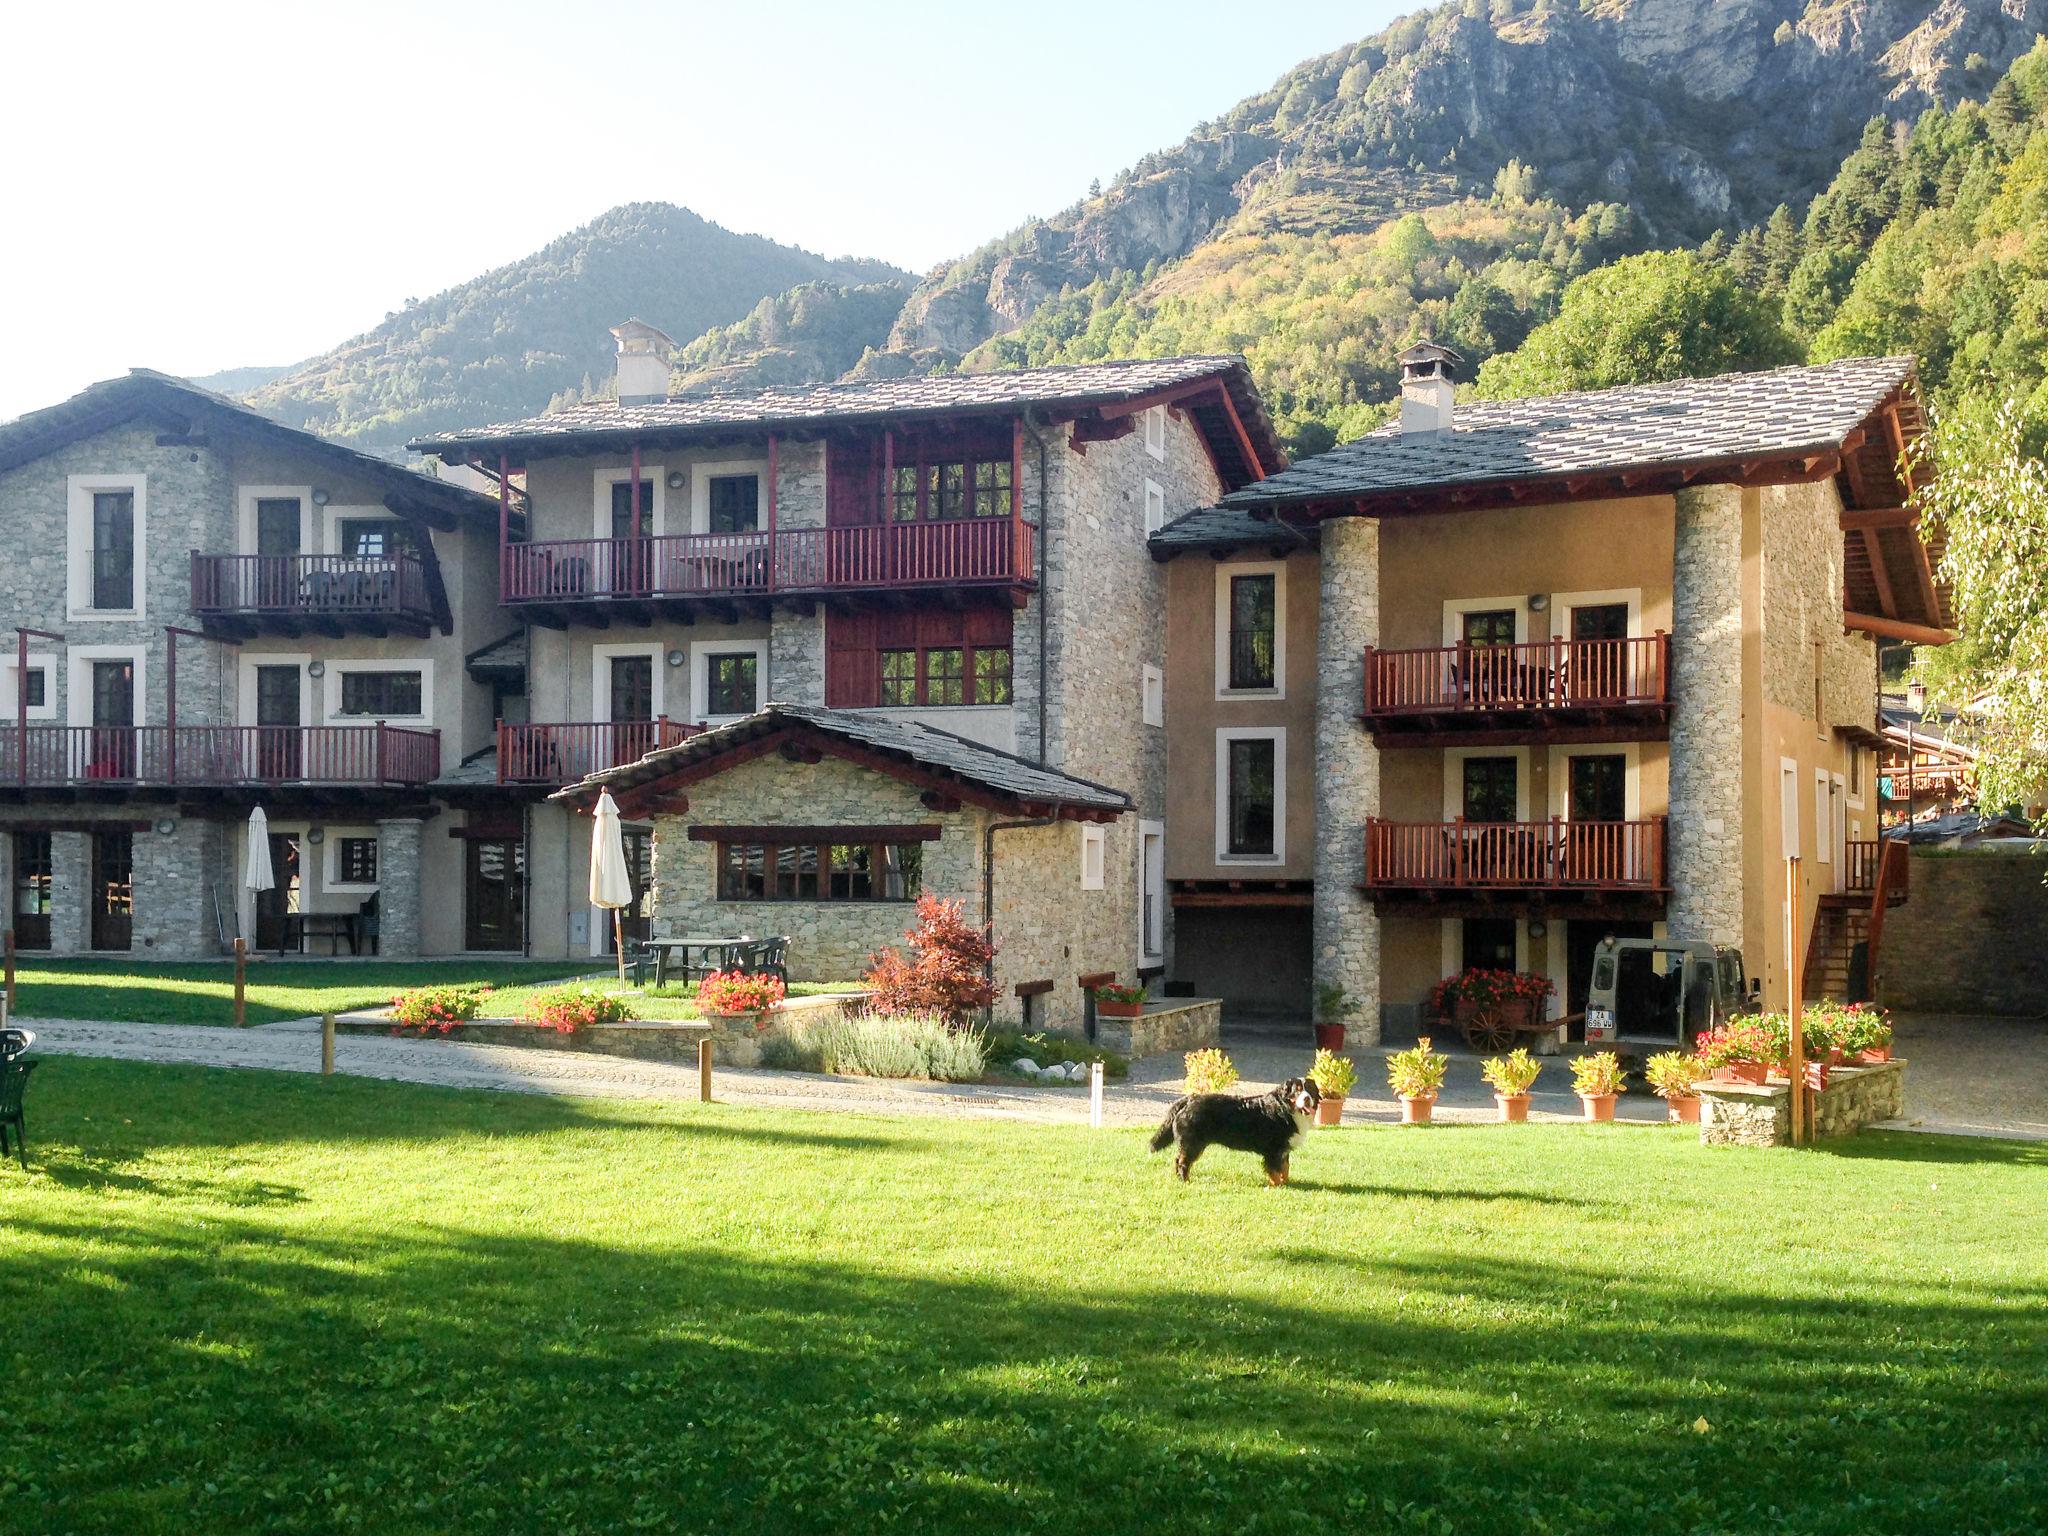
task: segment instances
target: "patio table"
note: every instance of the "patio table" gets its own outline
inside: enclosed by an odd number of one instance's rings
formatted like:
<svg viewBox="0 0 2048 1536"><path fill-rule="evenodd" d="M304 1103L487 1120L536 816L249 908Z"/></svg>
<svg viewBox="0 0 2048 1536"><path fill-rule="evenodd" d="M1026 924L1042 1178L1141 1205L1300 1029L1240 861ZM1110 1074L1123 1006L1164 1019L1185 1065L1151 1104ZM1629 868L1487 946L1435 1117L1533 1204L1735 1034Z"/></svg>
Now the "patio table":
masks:
<svg viewBox="0 0 2048 1536"><path fill-rule="evenodd" d="M729 969L732 963L731 950L753 942L750 935L708 936L701 935L641 940L643 953L653 955L656 987L664 984L675 958L679 954L683 979L717 970Z"/></svg>

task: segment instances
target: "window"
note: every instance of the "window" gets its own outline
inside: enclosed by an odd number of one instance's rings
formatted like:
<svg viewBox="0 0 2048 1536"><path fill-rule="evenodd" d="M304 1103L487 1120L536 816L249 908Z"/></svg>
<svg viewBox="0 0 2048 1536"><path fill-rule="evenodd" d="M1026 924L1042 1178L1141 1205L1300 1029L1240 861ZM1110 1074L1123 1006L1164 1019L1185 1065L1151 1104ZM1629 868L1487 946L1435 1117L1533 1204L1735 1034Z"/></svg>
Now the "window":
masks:
<svg viewBox="0 0 2048 1536"><path fill-rule="evenodd" d="M1825 740L1827 732L1825 721L1824 676L1825 666L1823 642L1817 640L1812 643L1813 661L1813 714L1818 738Z"/></svg>
<svg viewBox="0 0 2048 1536"><path fill-rule="evenodd" d="M51 947L52 877L52 838L49 832L15 832L12 838L14 894L12 908L12 923L19 948L45 950Z"/></svg>
<svg viewBox="0 0 2048 1536"><path fill-rule="evenodd" d="M1164 490L1157 482L1147 479L1144 483L1144 533L1148 537L1162 528L1166 520Z"/></svg>
<svg viewBox="0 0 2048 1536"><path fill-rule="evenodd" d="M891 649L881 652L881 704L885 707L908 707L918 703L917 673L918 653L913 649Z"/></svg>
<svg viewBox="0 0 2048 1536"><path fill-rule="evenodd" d="M1269 573L1232 576L1230 582L1229 687L1234 690L1270 689L1275 685L1276 577Z"/></svg>
<svg viewBox="0 0 2048 1536"><path fill-rule="evenodd" d="M1469 611L1463 615L1462 631L1465 643L1475 646L1510 645L1515 643L1517 614L1511 610Z"/></svg>
<svg viewBox="0 0 2048 1536"><path fill-rule="evenodd" d="M934 706L952 706L964 703L964 652L961 648L934 648L925 653L925 703Z"/></svg>
<svg viewBox="0 0 2048 1536"><path fill-rule="evenodd" d="M1144 412L1144 439L1146 450L1153 458L1163 460L1166 456L1166 407L1153 405Z"/></svg>
<svg viewBox="0 0 2048 1536"><path fill-rule="evenodd" d="M759 524L759 477L752 474L722 475L709 477L708 493L707 533L736 533L757 531Z"/></svg>
<svg viewBox="0 0 2048 1536"><path fill-rule="evenodd" d="M1815 797L1816 862L1824 865L1832 863L1833 821L1829 777L1826 771L1816 769L1814 789Z"/></svg>
<svg viewBox="0 0 2048 1536"><path fill-rule="evenodd" d="M69 475L66 484L66 615L83 621L116 617L139 620L145 616L147 586L141 574L147 567L146 477L141 474Z"/></svg>
<svg viewBox="0 0 2048 1536"><path fill-rule="evenodd" d="M1141 952L1148 957L1163 957L1166 898L1164 868L1164 825L1155 821L1140 822L1139 907Z"/></svg>
<svg viewBox="0 0 2048 1536"><path fill-rule="evenodd" d="M422 673L415 671L344 672L341 676L339 714L346 716L417 717L423 713Z"/></svg>
<svg viewBox="0 0 2048 1536"><path fill-rule="evenodd" d="M1517 820L1519 759L1511 756L1494 757L1469 757L1463 760L1463 816L1468 822L1509 823Z"/></svg>
<svg viewBox="0 0 2048 1536"><path fill-rule="evenodd" d="M705 704L704 714L708 717L750 715L758 708L759 657L754 651L709 654L706 661Z"/></svg>
<svg viewBox="0 0 2048 1536"><path fill-rule="evenodd" d="M974 671L972 704L986 706L1006 705L1012 702L1012 654L1008 647L980 647L973 651Z"/></svg>
<svg viewBox="0 0 2048 1536"><path fill-rule="evenodd" d="M927 520L1008 516L1012 509L1013 466L1008 455L897 464L893 470L888 509L892 520L900 522Z"/></svg>
<svg viewBox="0 0 2048 1536"><path fill-rule="evenodd" d="M1465 969L1517 970L1517 920L1510 918L1466 918L1461 923L1461 964Z"/></svg>
<svg viewBox="0 0 2048 1536"><path fill-rule="evenodd" d="M1797 857L1801 852L1801 836L1799 824L1799 798L1797 784L1797 765L1793 760L1781 758L1781 857Z"/></svg>
<svg viewBox="0 0 2048 1536"><path fill-rule="evenodd" d="M716 896L721 901L905 901L914 900L921 888L923 847L919 842L832 843L808 841L786 843L718 842Z"/></svg>
<svg viewBox="0 0 2048 1536"><path fill-rule="evenodd" d="M375 837L357 836L345 836L337 839L336 869L339 883L346 885L374 885L377 880L377 841Z"/></svg>
<svg viewBox="0 0 2048 1536"><path fill-rule="evenodd" d="M296 556L302 552L302 504L298 497L258 497L254 504L256 552L260 557L275 558Z"/></svg>
<svg viewBox="0 0 2048 1536"><path fill-rule="evenodd" d="M632 538L635 523L633 507L633 482L630 478L613 482L610 487L610 520L609 537L613 539ZM654 481L643 479L640 485L638 527L641 538L650 537L654 530Z"/></svg>
<svg viewBox="0 0 2048 1536"><path fill-rule="evenodd" d="M826 621L826 704L835 708L1006 707L1013 703L1012 615L1007 608L828 614Z"/></svg>
<svg viewBox="0 0 2048 1536"><path fill-rule="evenodd" d="M1227 747L1226 853L1233 857L1273 857L1276 852L1276 771L1277 743L1269 737L1232 739Z"/></svg>
<svg viewBox="0 0 2048 1536"><path fill-rule="evenodd" d="M372 559L409 555L417 557L421 552L419 538L412 525L396 519L368 518L345 518L338 523L340 553L351 558Z"/></svg>
<svg viewBox="0 0 2048 1536"><path fill-rule="evenodd" d="M1163 671L1157 666L1146 664L1141 667L1141 708L1143 724L1153 726L1163 726L1164 718Z"/></svg>
<svg viewBox="0 0 2048 1536"><path fill-rule="evenodd" d="M1104 828L1093 825L1083 825L1082 830L1080 884L1083 891L1100 891L1105 887L1106 841Z"/></svg>
<svg viewBox="0 0 2048 1536"><path fill-rule="evenodd" d="M45 709L49 703L47 685L48 679L47 668L32 665L24 674L23 689L25 696L23 702L29 710Z"/></svg>
<svg viewBox="0 0 2048 1536"><path fill-rule="evenodd" d="M133 491L95 491L92 496L90 607L97 610L125 611L135 608L135 524Z"/></svg>
<svg viewBox="0 0 2048 1536"><path fill-rule="evenodd" d="M977 517L1007 516L1010 512L1012 503L1012 464L1006 460L976 461L974 469L973 515Z"/></svg>

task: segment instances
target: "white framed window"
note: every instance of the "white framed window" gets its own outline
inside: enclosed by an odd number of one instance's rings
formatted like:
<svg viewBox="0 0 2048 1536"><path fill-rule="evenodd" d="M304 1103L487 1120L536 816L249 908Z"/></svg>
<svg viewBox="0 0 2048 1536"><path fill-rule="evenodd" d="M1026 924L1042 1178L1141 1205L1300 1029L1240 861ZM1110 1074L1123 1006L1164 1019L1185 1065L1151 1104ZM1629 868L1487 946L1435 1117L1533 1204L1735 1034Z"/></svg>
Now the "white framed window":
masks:
<svg viewBox="0 0 2048 1536"><path fill-rule="evenodd" d="M53 721L57 720L57 669L53 652L28 652L26 674L27 684L26 717L31 721ZM0 726L20 718L21 701L17 692L19 659L18 652L9 649L0 660Z"/></svg>
<svg viewBox="0 0 2048 1536"><path fill-rule="evenodd" d="M1781 757L1781 857L1799 856L1802 852L1800 827L1798 777L1798 766L1795 760Z"/></svg>
<svg viewBox="0 0 2048 1536"><path fill-rule="evenodd" d="M1141 667L1141 710L1143 723L1149 726L1164 727L1164 685L1163 670L1155 665L1144 663Z"/></svg>
<svg viewBox="0 0 2048 1536"><path fill-rule="evenodd" d="M590 720L601 723L656 719L669 712L666 694L666 653L662 644L642 642L591 646L592 682Z"/></svg>
<svg viewBox="0 0 2048 1536"><path fill-rule="evenodd" d="M313 488L309 485L246 485L237 487L237 534L239 551L248 555L275 554L284 555L313 553Z"/></svg>
<svg viewBox="0 0 2048 1536"><path fill-rule="evenodd" d="M325 508L323 549L328 553L359 559L391 558L403 553L419 553L429 536L426 529L379 506L344 506L331 504Z"/></svg>
<svg viewBox="0 0 2048 1536"><path fill-rule="evenodd" d="M1557 592L1550 595L1551 634L1567 640L1578 637L1577 610L1587 609L1587 627L1595 626L1594 610L1626 607L1626 635L1632 638L1644 636L1643 603L1641 588Z"/></svg>
<svg viewBox="0 0 2048 1536"><path fill-rule="evenodd" d="M1816 843L1816 862L1823 865L1832 865L1832 832L1833 815L1829 774L1823 769L1816 769L1814 775L1815 814L1814 823L1817 830Z"/></svg>
<svg viewBox="0 0 2048 1536"><path fill-rule="evenodd" d="M1140 949L1146 959L1163 959L1166 897L1164 848L1165 832L1164 822L1142 819L1139 823L1139 855L1138 866Z"/></svg>
<svg viewBox="0 0 2048 1536"><path fill-rule="evenodd" d="M593 471L592 537L602 539L629 537L632 470L630 462L600 466ZM640 469L641 490L640 511L642 536L659 536L666 532L666 470L662 464L643 462Z"/></svg>
<svg viewBox="0 0 2048 1536"><path fill-rule="evenodd" d="M1215 565L1215 682L1217 699L1280 699L1286 697L1287 569L1284 561L1226 562Z"/></svg>
<svg viewBox="0 0 2048 1536"><path fill-rule="evenodd" d="M395 658L375 661L331 661L326 664L324 679L325 720L333 724L364 723L380 721L422 726L431 725L433 712L433 661L425 658Z"/></svg>
<svg viewBox="0 0 2048 1536"><path fill-rule="evenodd" d="M313 722L312 700L307 685L307 671L313 659L310 653L264 653L245 650L236 652L238 719L245 726L289 723L276 718L295 695L297 702L297 725L310 726ZM294 675L288 678L281 675L288 671Z"/></svg>
<svg viewBox="0 0 2048 1536"><path fill-rule="evenodd" d="M145 617L147 558L147 475L137 474L69 475L67 483L67 617L73 621L117 619L141 620Z"/></svg>
<svg viewBox="0 0 2048 1536"><path fill-rule="evenodd" d="M1527 821L1532 819L1530 802L1531 774L1530 747L1523 746L1445 748L1443 756L1444 820ZM1506 789L1512 779L1512 799Z"/></svg>
<svg viewBox="0 0 2048 1536"><path fill-rule="evenodd" d="M378 890L378 840L375 828L327 828L323 852L323 886L328 892L368 894Z"/></svg>
<svg viewBox="0 0 2048 1536"><path fill-rule="evenodd" d="M1215 863L1239 865L1276 865L1286 861L1286 727L1222 727L1216 731Z"/></svg>
<svg viewBox="0 0 2048 1536"><path fill-rule="evenodd" d="M1144 533L1148 537L1164 526L1166 519L1165 489L1157 482L1148 478L1144 482L1143 494L1144 502Z"/></svg>
<svg viewBox="0 0 2048 1536"><path fill-rule="evenodd" d="M1470 641L1477 643L1527 643L1529 636L1529 611L1525 595L1465 598L1445 600L1443 604L1443 645L1454 646Z"/></svg>
<svg viewBox="0 0 2048 1536"><path fill-rule="evenodd" d="M1149 408L1143 413L1144 441L1147 452L1155 459L1164 460L1166 456L1166 432L1167 408L1163 405L1156 405Z"/></svg>
<svg viewBox="0 0 2048 1536"><path fill-rule="evenodd" d="M145 647L128 645L68 646L65 656L67 671L67 724L73 727L135 725L144 723L144 703L150 696L146 678L147 654Z"/></svg>
<svg viewBox="0 0 2048 1536"><path fill-rule="evenodd" d="M764 458L694 464L690 470L690 531L695 534L718 533L742 533L766 528L768 465Z"/></svg>
<svg viewBox="0 0 2048 1536"><path fill-rule="evenodd" d="M1083 891L1099 891L1105 888L1106 841L1104 827L1093 824L1083 824L1081 830L1080 886Z"/></svg>
<svg viewBox="0 0 2048 1536"><path fill-rule="evenodd" d="M761 709L768 680L768 640L760 639L695 643L691 648L692 720L698 723L721 723L750 715Z"/></svg>

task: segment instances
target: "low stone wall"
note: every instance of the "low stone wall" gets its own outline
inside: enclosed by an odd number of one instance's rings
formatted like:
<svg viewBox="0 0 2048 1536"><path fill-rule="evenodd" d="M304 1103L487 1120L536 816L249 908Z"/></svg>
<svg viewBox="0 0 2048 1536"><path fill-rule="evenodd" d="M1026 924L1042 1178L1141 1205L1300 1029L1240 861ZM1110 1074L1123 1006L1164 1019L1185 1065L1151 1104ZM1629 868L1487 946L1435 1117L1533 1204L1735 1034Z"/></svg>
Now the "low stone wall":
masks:
<svg viewBox="0 0 2048 1536"><path fill-rule="evenodd" d="M1709 1145L1789 1146L1791 1138L1790 1084L1782 1083L1763 1084L1703 1083L1701 1087L1701 1143ZM1813 1098L1815 1137L1847 1136L1870 1124L1903 1116L1903 1059L1896 1060L1868 1067L1840 1067L1833 1069L1827 1087Z"/></svg>
<svg viewBox="0 0 2048 1536"><path fill-rule="evenodd" d="M1146 1056L1212 1047L1220 1043L1221 1001L1212 999L1176 999L1158 1004L1149 1004L1137 1018L1115 1018L1097 1016L1096 1045L1133 1060Z"/></svg>

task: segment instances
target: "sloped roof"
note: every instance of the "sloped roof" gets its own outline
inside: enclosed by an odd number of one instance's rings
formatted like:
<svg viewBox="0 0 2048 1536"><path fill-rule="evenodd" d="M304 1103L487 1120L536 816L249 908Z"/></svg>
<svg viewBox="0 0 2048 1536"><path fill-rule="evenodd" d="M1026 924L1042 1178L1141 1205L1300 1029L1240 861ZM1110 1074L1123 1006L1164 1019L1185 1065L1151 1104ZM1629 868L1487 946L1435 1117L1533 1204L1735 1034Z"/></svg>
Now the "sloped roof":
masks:
<svg viewBox="0 0 2048 1536"><path fill-rule="evenodd" d="M69 399L0 424L0 472L28 463L70 443L143 414L186 419L198 413L257 439L314 455L378 484L412 509L443 518L458 518L496 530L498 507L492 498L275 421L239 402L156 370L136 368L123 377L93 383Z"/></svg>
<svg viewBox="0 0 2048 1536"><path fill-rule="evenodd" d="M1285 457L1242 357L1206 355L778 387L760 390L685 395L639 405L595 400L539 416L424 436L409 445L416 451L433 453L514 449L568 452L641 438L702 436L742 429L761 430L859 422L880 423L979 413L1009 415L1032 406L1071 416L1213 381L1223 387L1261 462L1251 473L1285 464ZM1222 440L1222 423L1210 435Z"/></svg>
<svg viewBox="0 0 2048 1536"><path fill-rule="evenodd" d="M1403 432L1395 423L1226 495L1224 506L1249 509L1296 503L1344 503L1467 487L1550 480L1664 467L1732 465L1835 451L1912 378L1914 358L1854 358L1828 364L1506 401L1459 400L1448 432Z"/></svg>
<svg viewBox="0 0 2048 1536"><path fill-rule="evenodd" d="M692 735L678 744L651 752L632 763L601 771L549 798L591 802L601 789L621 793L657 783L684 770L715 764L718 759L783 732L813 733L850 743L879 756L878 767L892 761L992 793L1020 808L1042 805L1060 812L1122 814L1132 803L1122 791L1037 766L1018 756L915 721L868 712L771 702L757 714Z"/></svg>
<svg viewBox="0 0 2048 1536"><path fill-rule="evenodd" d="M1271 512L1212 506L1191 511L1171 521L1151 535L1148 544L1156 556L1211 550L1227 550L1256 545L1272 545L1313 550L1320 543L1317 524L1282 520Z"/></svg>

